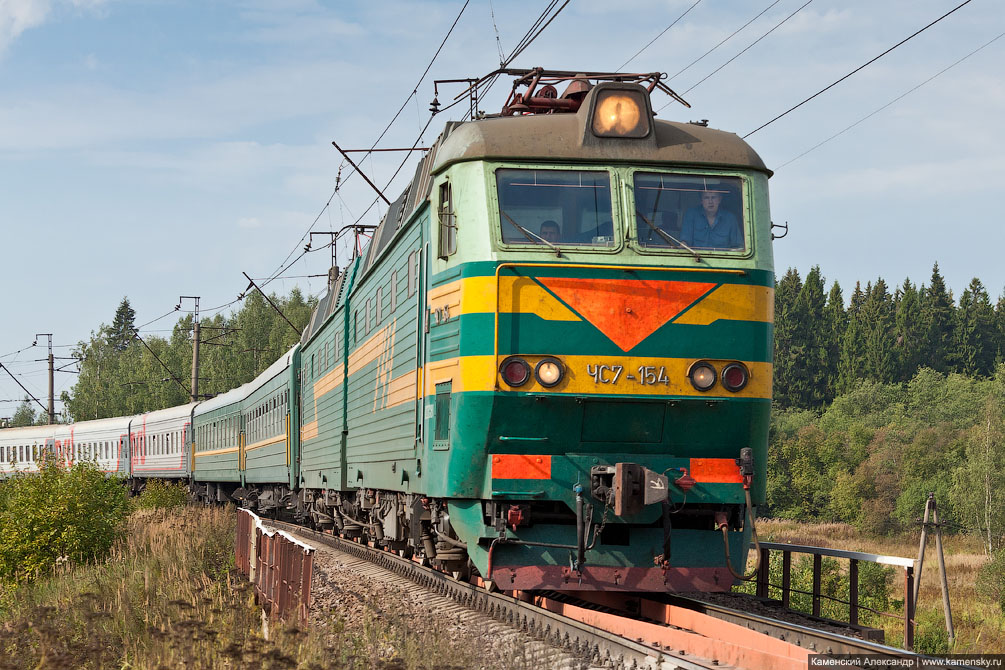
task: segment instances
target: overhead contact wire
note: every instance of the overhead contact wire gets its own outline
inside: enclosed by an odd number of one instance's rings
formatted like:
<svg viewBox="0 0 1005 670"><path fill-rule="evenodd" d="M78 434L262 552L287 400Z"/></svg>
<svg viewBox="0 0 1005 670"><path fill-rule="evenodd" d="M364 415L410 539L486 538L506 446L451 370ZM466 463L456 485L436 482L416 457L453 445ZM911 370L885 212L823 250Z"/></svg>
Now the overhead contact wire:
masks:
<svg viewBox="0 0 1005 670"><path fill-rule="evenodd" d="M780 2L780 0L775 0L756 15L734 31L728 36L675 74L669 77L666 81L670 81L686 71L712 53L739 33L769 10Z"/></svg>
<svg viewBox="0 0 1005 670"><path fill-rule="evenodd" d="M429 62L412 91L406 98L399 109L371 146L372 151L392 126L408 103L417 92L420 85L436 60L471 0L466 0L432 58ZM328 199L326 203L297 244L278 266L282 268L321 218L337 194L340 185L337 185ZM280 274L281 270L277 270L270 275L274 278ZM344 178L343 182L355 173L354 169Z"/></svg>
<svg viewBox="0 0 1005 670"><path fill-rule="evenodd" d="M616 69L619 71L630 63L647 49L681 20L697 6L703 0L696 0L691 6L675 19L655 37L620 66Z"/></svg>
<svg viewBox="0 0 1005 670"><path fill-rule="evenodd" d="M799 159L862 123L922 87L990 45L1005 36L1005 33L1001 33L989 41L910 89L833 135L804 151L798 155L775 168L776 171Z"/></svg>
<svg viewBox="0 0 1005 670"><path fill-rule="evenodd" d="M971 2L973 0L966 0L962 3L925 26L865 63L804 100L743 136L744 139L782 118L855 74L868 66L941 21Z"/></svg>
<svg viewBox="0 0 1005 670"><path fill-rule="evenodd" d="M792 18L807 6L813 2L813 0L808 0L802 5L742 50L685 91L682 95L685 95L703 83L723 69L768 36L778 28ZM661 111L672 103L667 103L657 110L657 112Z"/></svg>

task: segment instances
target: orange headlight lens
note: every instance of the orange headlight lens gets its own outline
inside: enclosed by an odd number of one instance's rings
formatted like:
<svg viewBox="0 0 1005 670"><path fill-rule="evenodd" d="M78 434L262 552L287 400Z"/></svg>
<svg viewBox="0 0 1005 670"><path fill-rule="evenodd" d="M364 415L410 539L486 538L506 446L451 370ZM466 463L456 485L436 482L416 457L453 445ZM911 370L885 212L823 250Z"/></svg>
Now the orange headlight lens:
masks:
<svg viewBox="0 0 1005 670"><path fill-rule="evenodd" d="M647 136L649 132L649 120L647 115L645 102L641 98L642 92L618 90L601 91L594 109L593 124L593 130L596 135L604 137L615 137L638 138Z"/></svg>

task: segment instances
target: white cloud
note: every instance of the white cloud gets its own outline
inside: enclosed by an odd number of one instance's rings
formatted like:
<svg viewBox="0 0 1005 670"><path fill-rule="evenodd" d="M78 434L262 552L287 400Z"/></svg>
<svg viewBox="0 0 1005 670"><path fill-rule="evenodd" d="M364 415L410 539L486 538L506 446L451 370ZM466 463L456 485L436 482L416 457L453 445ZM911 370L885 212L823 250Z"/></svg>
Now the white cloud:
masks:
<svg viewBox="0 0 1005 670"><path fill-rule="evenodd" d="M3 0L0 4L0 50L4 49L25 31L43 23L49 15L51 9L49 0Z"/></svg>

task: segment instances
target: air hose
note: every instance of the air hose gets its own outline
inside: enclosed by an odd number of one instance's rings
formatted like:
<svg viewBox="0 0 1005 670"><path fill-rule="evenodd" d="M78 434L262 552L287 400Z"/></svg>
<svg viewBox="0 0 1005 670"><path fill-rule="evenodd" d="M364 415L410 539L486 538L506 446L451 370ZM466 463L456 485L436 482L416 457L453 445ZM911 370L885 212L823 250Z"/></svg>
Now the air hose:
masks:
<svg viewBox="0 0 1005 670"><path fill-rule="evenodd" d="M746 512L751 528L751 534L755 547L756 557L755 564L751 572L747 575L738 572L733 568L730 558L728 534L728 524L724 521L718 525L722 531L724 540L724 548L726 565L733 577L745 581L750 581L756 576L760 566L760 547L757 535L755 521L753 517L749 480L745 478L744 485L746 504Z"/></svg>

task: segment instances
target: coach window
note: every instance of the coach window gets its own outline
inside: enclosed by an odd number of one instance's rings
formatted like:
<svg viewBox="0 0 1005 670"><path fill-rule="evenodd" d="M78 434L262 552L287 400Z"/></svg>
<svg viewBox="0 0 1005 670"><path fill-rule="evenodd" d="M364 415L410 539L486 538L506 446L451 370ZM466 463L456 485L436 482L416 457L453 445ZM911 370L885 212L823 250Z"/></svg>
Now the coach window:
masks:
<svg viewBox="0 0 1005 670"><path fill-rule="evenodd" d="M597 247L613 247L615 243L610 175L604 171L508 169L496 170L500 233L504 244L520 245L546 251L565 245Z"/></svg>
<svg viewBox="0 0 1005 670"><path fill-rule="evenodd" d="M443 260L456 252L456 219L452 199L452 188L449 181L444 181L439 188L439 204L438 208L439 228L439 248L438 257Z"/></svg>

